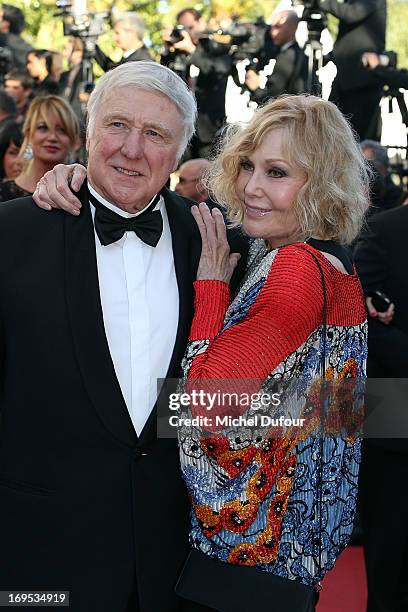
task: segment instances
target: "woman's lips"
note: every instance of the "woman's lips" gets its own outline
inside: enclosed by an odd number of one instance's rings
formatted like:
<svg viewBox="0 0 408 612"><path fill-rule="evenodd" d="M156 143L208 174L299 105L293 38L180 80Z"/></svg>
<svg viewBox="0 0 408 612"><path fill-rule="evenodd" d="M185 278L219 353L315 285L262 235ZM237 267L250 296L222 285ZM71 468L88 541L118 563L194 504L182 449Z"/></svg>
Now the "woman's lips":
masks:
<svg viewBox="0 0 408 612"><path fill-rule="evenodd" d="M51 153L55 153L60 151L60 149L59 147L48 145L50 146L45 146L43 147L46 151Z"/></svg>
<svg viewBox="0 0 408 612"><path fill-rule="evenodd" d="M270 209L265 209L258 207L254 207L247 204L245 204L245 208L247 215L259 217L262 217L272 212L274 212Z"/></svg>

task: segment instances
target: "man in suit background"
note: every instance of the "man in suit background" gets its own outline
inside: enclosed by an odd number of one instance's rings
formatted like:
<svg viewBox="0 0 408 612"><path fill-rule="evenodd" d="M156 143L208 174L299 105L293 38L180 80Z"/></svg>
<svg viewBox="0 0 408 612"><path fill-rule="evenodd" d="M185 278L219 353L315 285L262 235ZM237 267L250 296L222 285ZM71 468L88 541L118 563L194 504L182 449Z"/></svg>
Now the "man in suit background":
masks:
<svg viewBox="0 0 408 612"><path fill-rule="evenodd" d="M131 12L124 12L115 19L114 26L114 37L116 45L122 50L123 56L119 62L113 62L96 44L95 53L95 59L104 71L110 70L123 63L131 61L148 60L152 59L148 50L145 46L143 40L145 29L143 20L137 13Z"/></svg>
<svg viewBox="0 0 408 612"><path fill-rule="evenodd" d="M405 479L408 468L408 439L401 437L389 438L369 438L364 440L360 476L359 498L362 523L368 592L367 612L396 612L408 609L408 590L405 578L408 568L408 525L406 519L408 496ZM368 352L368 376L372 378L392 378L392 384L401 390L401 383L394 379L402 379L402 390L408 375L408 276L406 272L406 240L408 233L408 206L400 206L371 216L368 225L356 245L355 262L366 298L369 313ZM391 300L392 304L376 311L371 298L379 290ZM379 408L384 410L383 423L390 422L389 407L392 415L397 407L385 396ZM390 492L396 492L395 503L390 502ZM405 403L397 408L406 413ZM399 434L398 426L394 424L394 430ZM378 394L378 383L373 394ZM370 397L367 407L370 411ZM395 534L393 526L398 526Z"/></svg>
<svg viewBox="0 0 408 612"><path fill-rule="evenodd" d="M175 187L175 191L177 194L195 201L199 202L206 201L209 196L208 192L201 183L201 180L205 172L208 168L210 164L209 160L202 158L196 158L183 163L178 170L178 182Z"/></svg>
<svg viewBox="0 0 408 612"><path fill-rule="evenodd" d="M0 220L2 270L0 274L0 411L2 418L0 433L0 589L70 590L70 609L74 612L176 612L182 604L173 591L187 551L188 503L179 472L176 440L156 439L156 379L178 376L193 311L193 285L201 246L188 202L164 188L170 172L174 170L194 130L195 100L182 80L165 67L149 62L131 62L102 76L90 98L87 146L89 159L88 182L80 191L76 217L59 211L49 214L36 207L30 197L1 205Z"/></svg>
<svg viewBox="0 0 408 612"><path fill-rule="evenodd" d="M318 0L319 7L324 11L333 15L339 19L339 28L332 54L333 60L337 68L337 74L333 83L330 98L350 120L361 140L365 139L380 140L380 113L379 104L382 93L382 86L369 71L364 68L362 61L363 53L369 51L380 53L385 49L386 17L386 0Z"/></svg>
<svg viewBox="0 0 408 612"><path fill-rule="evenodd" d="M303 51L299 46L295 37L299 21L296 11L287 10L274 13L270 29L270 36L273 47L269 47L273 50L272 60L276 56L276 62L272 74L268 77L264 88L260 88L260 75L253 70L248 70L246 74L245 83L250 91L250 97L252 101L262 104L271 98L285 93L292 94L297 94L305 91L307 76L307 59ZM267 57L268 51L263 54Z"/></svg>

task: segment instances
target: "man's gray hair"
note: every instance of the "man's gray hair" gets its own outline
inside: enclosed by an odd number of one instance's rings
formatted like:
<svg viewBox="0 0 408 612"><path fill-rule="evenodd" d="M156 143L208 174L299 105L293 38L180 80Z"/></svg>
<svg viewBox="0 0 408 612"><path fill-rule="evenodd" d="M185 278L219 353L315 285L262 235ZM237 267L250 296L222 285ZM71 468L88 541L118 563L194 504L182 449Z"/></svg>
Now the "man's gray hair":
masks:
<svg viewBox="0 0 408 612"><path fill-rule="evenodd" d="M133 31L137 34L140 41L142 41L144 36L145 31L145 27L144 20L136 12L132 12L128 11L128 12L119 13L114 19L114 26L118 23L122 23L128 29Z"/></svg>
<svg viewBox="0 0 408 612"><path fill-rule="evenodd" d="M183 125L183 137L178 152L178 158L181 157L194 133L197 110L195 98L183 80L168 68L152 61L129 61L104 74L100 79L90 97L87 108L88 114L87 136L92 135L96 121L96 117L104 100L110 93L115 92L120 88L133 87L146 91L166 96L177 108L180 112Z"/></svg>
<svg viewBox="0 0 408 612"><path fill-rule="evenodd" d="M361 150L367 149L371 149L373 152L374 158L372 161L376 164L382 165L386 168L390 167L389 166L389 159L388 155L387 148L383 146L380 142L372 140L366 139L361 142L360 145Z"/></svg>

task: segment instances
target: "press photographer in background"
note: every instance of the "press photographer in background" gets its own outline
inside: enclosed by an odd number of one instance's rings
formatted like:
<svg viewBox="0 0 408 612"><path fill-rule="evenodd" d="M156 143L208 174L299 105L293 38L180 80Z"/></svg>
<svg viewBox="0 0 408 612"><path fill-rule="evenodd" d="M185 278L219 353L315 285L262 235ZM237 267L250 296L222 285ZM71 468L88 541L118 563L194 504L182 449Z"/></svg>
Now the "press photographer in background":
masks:
<svg viewBox="0 0 408 612"><path fill-rule="evenodd" d="M285 93L296 94L304 92L307 75L307 59L297 42L295 36L299 21L296 11L286 10L278 12L273 15L269 32L275 54L266 59L272 59L276 56L276 62L272 74L268 77L264 88L260 88L261 80L257 71L251 69L246 71L245 85L250 91L250 99L262 105L268 99ZM261 54L267 57L267 51Z"/></svg>
<svg viewBox="0 0 408 612"><path fill-rule="evenodd" d="M349 117L361 140L365 139L380 140L380 113L379 104L382 94L382 85L364 67L361 61L361 57L364 52L372 52L381 53L385 47L386 17L386 0L316 0L320 9L326 13L332 14L339 19L339 28L332 54L332 58L337 68L337 74L333 82L330 100L336 103L345 115Z"/></svg>
<svg viewBox="0 0 408 612"><path fill-rule="evenodd" d="M25 20L24 15L20 8L7 4L0 4L0 31L3 35L5 39L1 42L1 46L6 47L11 53L11 61L8 70L15 68L20 69L25 69L26 63L26 59L27 53L33 48L20 36L25 27Z"/></svg>
<svg viewBox="0 0 408 612"><path fill-rule="evenodd" d="M178 28L172 32L166 31L164 35L165 46L161 58L161 64L168 66L188 82L193 89L197 101L198 113L196 128L196 134L190 146L189 156L193 158L202 157L207 158L210 154L217 133L223 125L225 120L225 96L228 78L235 71L229 45L220 43L215 40L209 35L207 23L198 11L193 8L186 8L179 12L176 19ZM193 64L200 72L193 82L190 77L190 68Z"/></svg>
<svg viewBox="0 0 408 612"><path fill-rule="evenodd" d="M379 54L371 52L365 52L362 57L363 64L373 77L379 81L382 85L386 85L392 88L399 88L408 89L408 70L403 68L398 70L397 65L397 58L395 52L388 52L383 54Z"/></svg>
<svg viewBox="0 0 408 612"><path fill-rule="evenodd" d="M95 60L105 72L112 69L117 66L129 61L148 60L152 59L150 54L143 41L145 30L144 21L136 12L124 12L114 19L114 40L116 45L123 53L122 58L116 63L103 52L97 44L95 47Z"/></svg>

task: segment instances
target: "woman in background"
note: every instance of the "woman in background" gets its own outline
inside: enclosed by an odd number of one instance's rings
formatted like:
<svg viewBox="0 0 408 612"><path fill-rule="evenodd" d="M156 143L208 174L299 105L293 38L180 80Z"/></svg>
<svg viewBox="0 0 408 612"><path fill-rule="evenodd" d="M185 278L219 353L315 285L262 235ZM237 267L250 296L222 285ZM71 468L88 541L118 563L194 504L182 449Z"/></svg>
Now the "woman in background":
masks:
<svg viewBox="0 0 408 612"><path fill-rule="evenodd" d="M35 190L37 183L48 170L52 170L56 164L64 163L72 152L79 147L79 130L77 118L67 102L56 96L35 97L30 106L23 127L23 140L19 157L24 163L24 167L21 173L13 180L0 182L0 201L5 201L32 194Z"/></svg>
<svg viewBox="0 0 408 612"><path fill-rule="evenodd" d="M19 154L23 139L21 128L18 124L13 122L3 129L0 136L0 180L4 180L13 179L19 175L22 169L22 163Z"/></svg>
<svg viewBox="0 0 408 612"><path fill-rule="evenodd" d="M53 76L53 52L46 50L31 50L27 55L27 70L30 75L35 81L36 84L33 90L35 96L51 94L56 95L60 94L58 83Z"/></svg>

